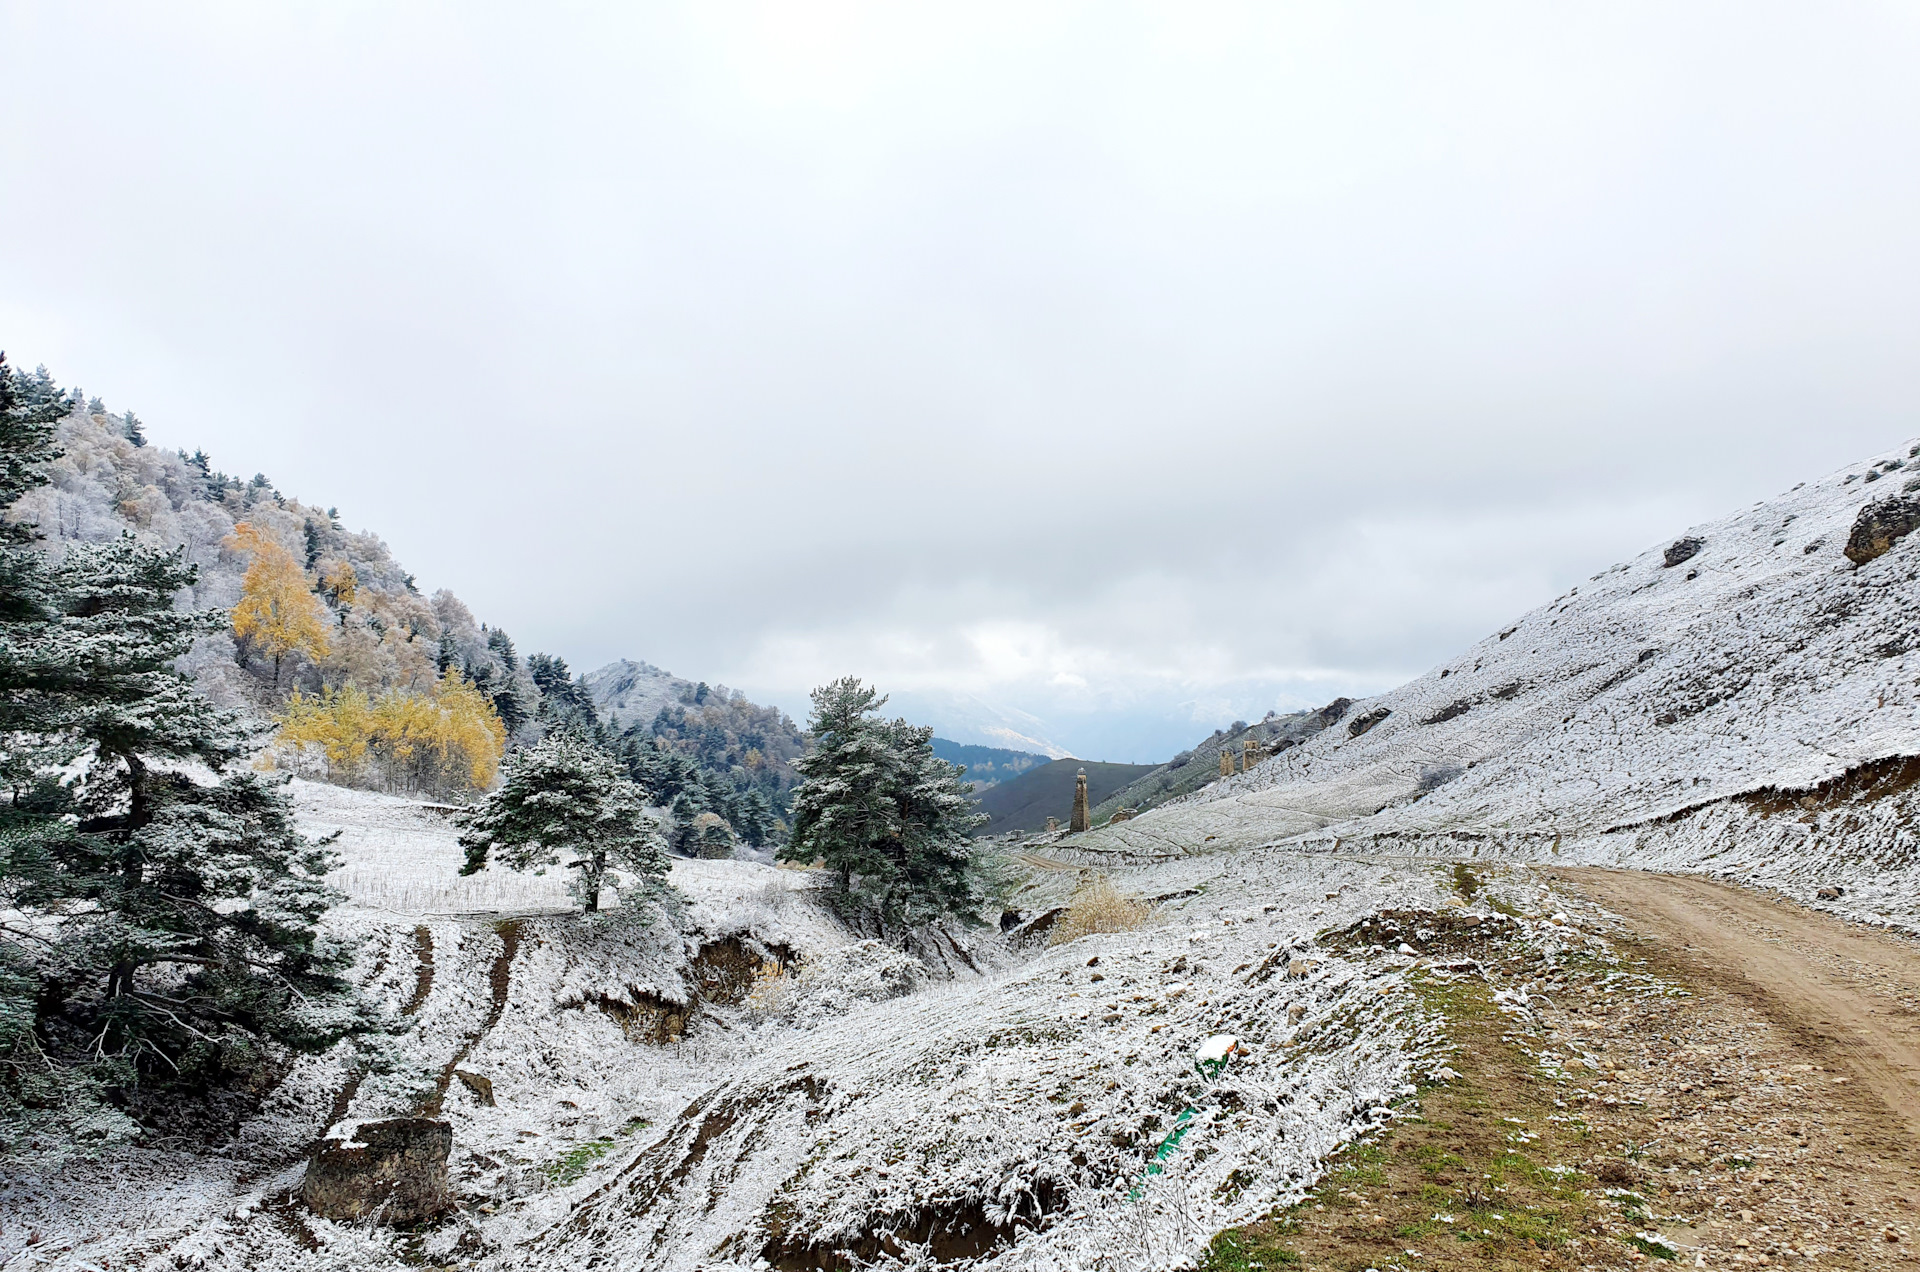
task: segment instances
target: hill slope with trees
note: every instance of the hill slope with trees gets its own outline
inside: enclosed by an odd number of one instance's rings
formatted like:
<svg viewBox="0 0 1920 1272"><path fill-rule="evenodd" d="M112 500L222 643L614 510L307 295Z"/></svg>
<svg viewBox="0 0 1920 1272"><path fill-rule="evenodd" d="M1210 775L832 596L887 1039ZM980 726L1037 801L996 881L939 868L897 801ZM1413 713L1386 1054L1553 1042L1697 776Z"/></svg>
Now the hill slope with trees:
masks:
<svg viewBox="0 0 1920 1272"><path fill-rule="evenodd" d="M1031 752L959 743L936 737L931 742L936 757L966 769L966 778L977 794L988 788L1014 779L1053 761L1048 756Z"/></svg>

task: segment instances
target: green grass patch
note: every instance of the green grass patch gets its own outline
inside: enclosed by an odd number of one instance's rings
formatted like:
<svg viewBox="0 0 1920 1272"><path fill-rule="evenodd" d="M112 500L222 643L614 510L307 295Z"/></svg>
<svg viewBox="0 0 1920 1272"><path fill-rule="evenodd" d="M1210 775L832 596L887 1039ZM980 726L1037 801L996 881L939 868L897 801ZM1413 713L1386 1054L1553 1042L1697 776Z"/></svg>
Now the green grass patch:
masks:
<svg viewBox="0 0 1920 1272"><path fill-rule="evenodd" d="M1267 1269L1295 1266L1302 1262L1298 1252L1236 1231L1228 1231L1218 1235L1211 1244L1201 1265L1201 1272L1263 1272Z"/></svg>
<svg viewBox="0 0 1920 1272"><path fill-rule="evenodd" d="M582 1143L542 1168L550 1184L557 1187L563 1187L578 1181L591 1169L594 1163L605 1157L614 1146L615 1141L610 1138L601 1138Z"/></svg>
<svg viewBox="0 0 1920 1272"><path fill-rule="evenodd" d="M1475 874L1465 861L1454 864L1453 879L1455 889L1464 899L1471 901L1479 890L1484 887L1484 881Z"/></svg>

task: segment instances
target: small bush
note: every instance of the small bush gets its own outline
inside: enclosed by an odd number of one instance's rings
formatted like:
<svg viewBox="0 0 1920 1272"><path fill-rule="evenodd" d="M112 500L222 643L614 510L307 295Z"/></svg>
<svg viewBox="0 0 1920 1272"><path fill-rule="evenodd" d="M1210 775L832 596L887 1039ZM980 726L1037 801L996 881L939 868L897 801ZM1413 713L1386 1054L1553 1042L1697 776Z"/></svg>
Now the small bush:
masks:
<svg viewBox="0 0 1920 1272"><path fill-rule="evenodd" d="M1120 892L1105 875L1100 875L1076 891L1062 917L1053 927L1050 944L1063 944L1090 934L1131 931L1143 926L1150 913L1150 906L1139 898Z"/></svg>

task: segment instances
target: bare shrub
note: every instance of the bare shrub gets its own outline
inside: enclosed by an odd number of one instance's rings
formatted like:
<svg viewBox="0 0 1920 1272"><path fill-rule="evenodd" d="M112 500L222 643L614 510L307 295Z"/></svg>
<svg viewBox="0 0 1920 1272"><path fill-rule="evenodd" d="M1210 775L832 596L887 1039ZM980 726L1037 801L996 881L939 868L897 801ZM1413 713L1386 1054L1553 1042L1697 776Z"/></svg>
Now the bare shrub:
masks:
<svg viewBox="0 0 1920 1272"><path fill-rule="evenodd" d="M1149 904L1116 888L1105 875L1099 875L1075 891L1063 916L1053 926L1050 944L1063 944L1084 936L1099 933L1132 931L1143 925L1151 912Z"/></svg>

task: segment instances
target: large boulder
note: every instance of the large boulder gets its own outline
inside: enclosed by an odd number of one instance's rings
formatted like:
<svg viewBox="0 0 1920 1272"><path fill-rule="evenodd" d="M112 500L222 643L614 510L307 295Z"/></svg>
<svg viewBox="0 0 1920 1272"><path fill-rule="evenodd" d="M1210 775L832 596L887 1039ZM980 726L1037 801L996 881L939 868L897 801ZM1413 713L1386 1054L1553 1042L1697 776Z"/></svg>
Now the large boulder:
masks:
<svg viewBox="0 0 1920 1272"><path fill-rule="evenodd" d="M1687 536L1677 540L1666 549L1663 556L1664 568L1672 568L1696 556L1705 546L1705 540L1692 536Z"/></svg>
<svg viewBox="0 0 1920 1272"><path fill-rule="evenodd" d="M448 1122L424 1118L400 1118L361 1124L349 1137L325 1139L312 1155L301 1191L303 1201L319 1216L338 1221L371 1220L391 1226L410 1226L434 1219L453 1206L447 1166L453 1133Z"/></svg>
<svg viewBox="0 0 1920 1272"><path fill-rule="evenodd" d="M1920 526L1920 496L1899 495L1876 500L1865 505L1858 515L1845 548L1845 555L1857 565L1863 565L1889 551L1896 541Z"/></svg>

